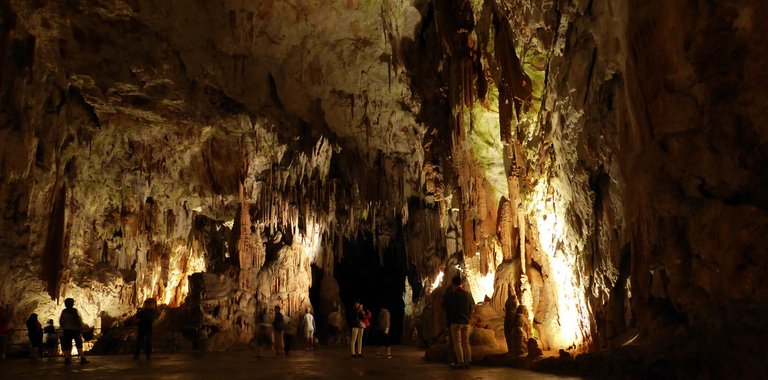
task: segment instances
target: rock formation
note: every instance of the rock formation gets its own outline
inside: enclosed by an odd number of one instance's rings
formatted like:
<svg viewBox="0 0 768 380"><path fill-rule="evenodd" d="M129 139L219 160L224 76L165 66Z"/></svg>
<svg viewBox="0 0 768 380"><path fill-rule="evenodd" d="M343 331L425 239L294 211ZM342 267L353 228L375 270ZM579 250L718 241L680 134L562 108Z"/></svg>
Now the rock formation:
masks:
<svg viewBox="0 0 768 380"><path fill-rule="evenodd" d="M251 340L255 314L279 303L292 322L311 304L318 313L318 322L341 328L350 294L347 270L353 262L394 275L379 303L396 303L405 320L404 335L434 344L444 331L440 297L452 275L463 274L475 299L483 302L484 345L508 343L499 333L509 330L501 318L512 297L525 307L528 333L544 351L582 353L586 364L630 356L649 366L676 357L708 364L680 370L703 375L751 376L768 370L754 355L767 332L762 319L768 308L767 268L766 129L765 25L768 7L758 0L692 2L472 0L297 1L78 0L56 1L5 0L0 3L0 253L0 306L11 308L15 326L35 311L43 320L58 315L63 298L75 297L87 323L105 329L128 321L141 300L156 298L167 319L174 315L205 334L205 349L220 349ZM736 348L721 354L712 344Z"/></svg>

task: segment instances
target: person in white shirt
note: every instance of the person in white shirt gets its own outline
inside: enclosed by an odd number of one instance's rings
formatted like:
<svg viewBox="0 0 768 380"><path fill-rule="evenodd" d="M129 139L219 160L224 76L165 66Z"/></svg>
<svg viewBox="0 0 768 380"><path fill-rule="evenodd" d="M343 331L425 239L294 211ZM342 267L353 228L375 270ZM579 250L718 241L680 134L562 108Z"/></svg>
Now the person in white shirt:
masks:
<svg viewBox="0 0 768 380"><path fill-rule="evenodd" d="M311 308L306 308L306 313L304 317L304 328L306 340L307 347L305 348L308 350L314 350L314 341L315 321L310 309Z"/></svg>

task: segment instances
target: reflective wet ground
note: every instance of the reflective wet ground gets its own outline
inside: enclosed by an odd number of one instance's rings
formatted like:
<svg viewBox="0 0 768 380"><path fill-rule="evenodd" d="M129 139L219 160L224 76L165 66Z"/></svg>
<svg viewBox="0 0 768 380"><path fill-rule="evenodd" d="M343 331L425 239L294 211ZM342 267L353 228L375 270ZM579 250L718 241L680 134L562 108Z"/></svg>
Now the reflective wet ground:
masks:
<svg viewBox="0 0 768 380"><path fill-rule="evenodd" d="M393 348L393 357L389 359L376 357L375 352L365 352L363 359L352 359L346 350L339 348L326 348L313 351L294 351L288 356L276 357L272 354L258 360L252 351L200 353L157 353L151 361L133 359L129 356L91 356L89 364L79 365L76 357L71 366L64 366L62 358L34 362L28 359L12 359L0 361L0 379L54 379L61 378L94 379L212 379L337 379L358 378L399 380L408 379L559 379L566 378L552 375L510 368L499 368L475 366L468 370L454 370L443 364L422 361L423 352L415 348L398 346Z"/></svg>

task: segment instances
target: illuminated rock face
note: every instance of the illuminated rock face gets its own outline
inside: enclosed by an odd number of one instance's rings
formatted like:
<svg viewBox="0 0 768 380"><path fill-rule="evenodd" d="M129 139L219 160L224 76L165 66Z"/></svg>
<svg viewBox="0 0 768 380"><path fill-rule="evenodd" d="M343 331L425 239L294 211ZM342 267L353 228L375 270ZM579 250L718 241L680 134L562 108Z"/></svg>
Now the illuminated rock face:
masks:
<svg viewBox="0 0 768 380"><path fill-rule="evenodd" d="M712 362L714 370L746 374L764 371L749 358L758 343L746 330L764 336L766 328L757 322L767 302L764 281L758 279L768 263L761 247L765 246L766 213L763 192L765 153L758 152L765 141L765 92L766 76L750 69L765 63L764 44L758 43L757 31L767 10L756 2L693 4L635 4L623 2L595 1L578 3L560 10L560 28L552 46L541 128L551 145L544 156L552 190L539 192L554 210L545 220L542 212L537 217L542 247L568 262L573 281L586 291L575 300L588 307L594 346L615 348L639 333L637 341L656 345L658 352ZM719 341L737 351L727 359L721 359L708 341ZM548 244L550 232L562 237Z"/></svg>
<svg viewBox="0 0 768 380"><path fill-rule="evenodd" d="M310 263L332 269L335 240L364 228L376 228L376 216L408 213L405 200L420 189L422 125L414 121L418 106L409 93L408 78L389 53L401 33L411 33L420 13L411 7L391 8L348 2L309 7L281 2L198 4L112 1L47 4L13 2L3 5L2 165L4 217L0 274L16 281L2 283L2 303L12 303L16 322L34 310L44 319L58 316L62 297L75 297L87 323L98 326L101 316L124 318L148 296L172 308L183 304L192 287L192 301L200 303L202 324L228 331L210 339L212 350L247 339L255 310L278 304L293 318L309 304ZM206 272L196 287L190 285L190 274ZM348 11L344 26L327 22ZM329 176L332 158L341 162ZM378 175L364 176L374 167Z"/></svg>
<svg viewBox="0 0 768 380"><path fill-rule="evenodd" d="M100 325L103 316L123 320L148 296L171 309L179 307L207 332L207 349L220 349L250 340L254 314L279 303L292 318L310 305L336 324L343 323L340 292L332 267L345 257L344 243L364 231L376 235L376 256L401 239L408 259L408 313L423 340L439 339L443 326L439 299L453 274L463 273L476 300L488 299L478 317L487 327L474 341L502 351L505 305L522 303L528 310L527 322L542 348L582 351L619 347L633 337L649 345L671 335L704 343L716 338L753 352L747 332L764 331L759 316L768 302L763 275L766 271L765 152L764 42L765 5L747 0L726 4L636 4L603 0L562 2L449 0L437 2L381 1L100 1L40 2L19 0L0 4L1 168L0 302L13 304L16 324L35 311L44 319L57 316L63 297L74 297L88 324ZM309 287L321 289L315 305L310 303ZM313 267L325 274L318 285L312 280Z"/></svg>

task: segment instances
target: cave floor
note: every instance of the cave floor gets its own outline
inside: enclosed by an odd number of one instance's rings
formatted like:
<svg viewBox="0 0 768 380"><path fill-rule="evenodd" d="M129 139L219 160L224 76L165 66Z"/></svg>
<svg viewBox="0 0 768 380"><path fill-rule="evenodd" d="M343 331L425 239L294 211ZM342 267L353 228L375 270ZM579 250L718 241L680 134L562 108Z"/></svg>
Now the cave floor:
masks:
<svg viewBox="0 0 768 380"><path fill-rule="evenodd" d="M341 378L440 379L561 379L565 377L510 368L475 366L468 370L454 370L443 364L422 361L423 351L412 347L394 346L392 359L379 358L375 354L375 348L369 349L365 358L352 360L348 355L348 351L337 348L330 349L322 348L311 352L303 351L294 351L288 356L275 357L271 355L257 360L253 351L190 353L157 353L151 361L141 360L135 361L129 355L99 356L89 356L90 363L85 365L75 364L65 367L62 358L51 360L46 359L36 362L26 359L12 359L0 361L0 379L13 379L35 378L40 379L65 378L90 379L146 379L151 378L174 379L225 379L279 378L304 379Z"/></svg>

